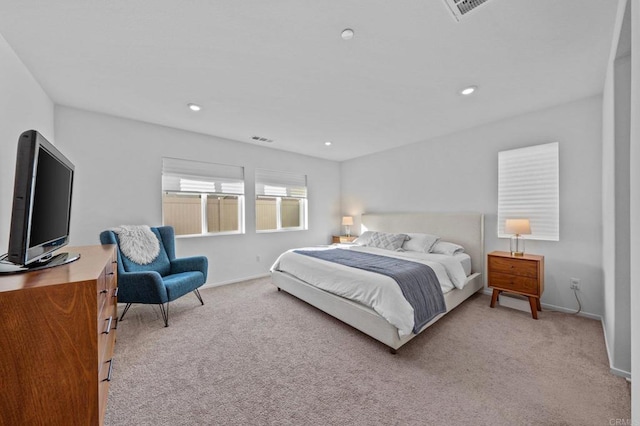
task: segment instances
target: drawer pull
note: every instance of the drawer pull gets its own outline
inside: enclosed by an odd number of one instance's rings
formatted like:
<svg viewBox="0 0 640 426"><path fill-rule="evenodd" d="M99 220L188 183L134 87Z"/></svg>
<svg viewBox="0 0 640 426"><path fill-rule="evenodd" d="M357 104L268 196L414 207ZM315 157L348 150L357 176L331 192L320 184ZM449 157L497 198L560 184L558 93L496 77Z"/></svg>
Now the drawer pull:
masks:
<svg viewBox="0 0 640 426"><path fill-rule="evenodd" d="M118 294L118 288L117 286L114 290L113 295L112 297L117 298Z"/></svg>
<svg viewBox="0 0 640 426"><path fill-rule="evenodd" d="M107 375L107 377L101 381L105 382L104 381L110 382L111 381L113 362L113 358L108 361L106 361L110 363Z"/></svg>
<svg viewBox="0 0 640 426"><path fill-rule="evenodd" d="M99 294L104 294L108 293L108 290L106 289L104 289L100 291Z"/></svg>
<svg viewBox="0 0 640 426"><path fill-rule="evenodd" d="M106 329L102 334L108 334L110 333L113 319L113 316L111 316L105 321L109 321L108 322Z"/></svg>
<svg viewBox="0 0 640 426"><path fill-rule="evenodd" d="M108 273L106 274L108 275L114 275L114 272L110 272Z"/></svg>

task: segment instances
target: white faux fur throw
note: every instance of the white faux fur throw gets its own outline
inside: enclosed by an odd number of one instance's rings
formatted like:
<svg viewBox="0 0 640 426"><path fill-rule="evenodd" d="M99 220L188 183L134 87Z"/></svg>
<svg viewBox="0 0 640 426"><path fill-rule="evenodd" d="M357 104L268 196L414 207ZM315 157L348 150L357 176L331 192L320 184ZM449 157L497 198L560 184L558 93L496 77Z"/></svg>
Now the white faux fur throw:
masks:
<svg viewBox="0 0 640 426"><path fill-rule="evenodd" d="M123 255L124 255L136 264L145 265L153 262L157 257L160 251L160 245L157 237L151 230L149 226L145 225L122 225L111 230L118 235L119 247Z"/></svg>

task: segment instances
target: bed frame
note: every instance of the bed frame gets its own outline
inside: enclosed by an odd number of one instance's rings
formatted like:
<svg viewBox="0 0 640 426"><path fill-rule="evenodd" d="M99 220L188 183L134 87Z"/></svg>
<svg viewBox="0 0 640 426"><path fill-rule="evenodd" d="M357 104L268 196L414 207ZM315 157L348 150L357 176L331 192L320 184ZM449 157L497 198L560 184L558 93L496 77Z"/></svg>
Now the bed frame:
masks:
<svg viewBox="0 0 640 426"><path fill-rule="evenodd" d="M420 330L419 334L469 297L484 287L482 276L484 265L484 215L476 213L392 213L388 214L362 214L362 232L369 230L394 233L409 232L427 233L440 236L442 241L449 241L462 245L471 258L472 266L472 273L467 279L467 283L462 290L455 289L445 294L446 312L437 316ZM272 272L272 283L277 287L346 323L390 347L392 353L416 336L415 334L399 338L398 329L369 307L333 294L308 284L287 273L276 271Z"/></svg>

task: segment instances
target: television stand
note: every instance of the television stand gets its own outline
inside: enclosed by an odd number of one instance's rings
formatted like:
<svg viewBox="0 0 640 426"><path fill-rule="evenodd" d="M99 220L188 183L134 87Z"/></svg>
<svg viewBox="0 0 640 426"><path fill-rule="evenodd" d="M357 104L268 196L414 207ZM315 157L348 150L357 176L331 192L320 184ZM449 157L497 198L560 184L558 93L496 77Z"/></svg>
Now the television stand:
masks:
<svg viewBox="0 0 640 426"><path fill-rule="evenodd" d="M0 425L34 426L39 425L103 425L110 382L114 378L113 353L117 330L117 252L113 244L70 248L69 251L80 253L81 257L75 262L41 271L0 276Z"/></svg>
<svg viewBox="0 0 640 426"><path fill-rule="evenodd" d="M35 262L25 266L13 264L8 262L0 262L0 274L8 274L30 272L59 266L70 263L80 258L80 254L72 252L63 252L52 256L44 260Z"/></svg>

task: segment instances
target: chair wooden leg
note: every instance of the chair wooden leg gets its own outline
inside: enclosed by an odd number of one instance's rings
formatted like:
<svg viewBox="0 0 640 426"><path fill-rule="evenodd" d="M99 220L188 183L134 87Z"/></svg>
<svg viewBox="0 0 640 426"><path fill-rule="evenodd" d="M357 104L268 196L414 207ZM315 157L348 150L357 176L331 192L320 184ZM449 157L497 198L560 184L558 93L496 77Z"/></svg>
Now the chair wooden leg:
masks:
<svg viewBox="0 0 640 426"><path fill-rule="evenodd" d="M196 296L201 303L201 305L204 305L204 303L200 293L198 289L195 289L194 292Z"/></svg>
<svg viewBox="0 0 640 426"><path fill-rule="evenodd" d="M129 309L131 307L132 303L127 303L120 317L120 321L122 321L123 318Z"/></svg>
<svg viewBox="0 0 640 426"><path fill-rule="evenodd" d="M166 311L164 304L159 304L160 309L162 314L165 325L165 327L168 327L169 307L169 302L167 302Z"/></svg>

